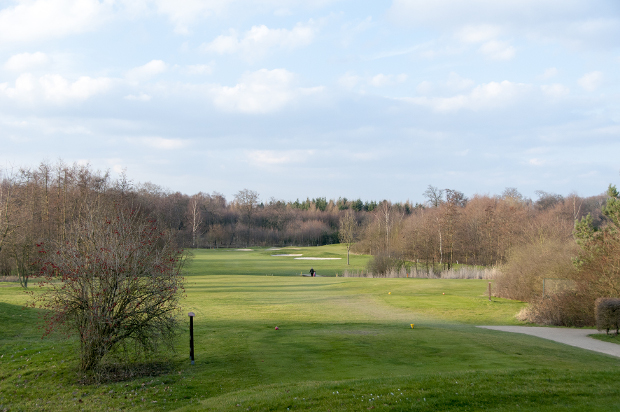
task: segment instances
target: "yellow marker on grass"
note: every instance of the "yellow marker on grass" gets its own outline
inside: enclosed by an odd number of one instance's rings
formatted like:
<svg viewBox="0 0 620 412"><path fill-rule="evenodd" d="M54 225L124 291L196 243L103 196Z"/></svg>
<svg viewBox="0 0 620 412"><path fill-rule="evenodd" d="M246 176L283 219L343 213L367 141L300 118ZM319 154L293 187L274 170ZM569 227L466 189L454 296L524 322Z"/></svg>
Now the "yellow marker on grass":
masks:
<svg viewBox="0 0 620 412"><path fill-rule="evenodd" d="M414 323L410 324L412 329L414 328L414 324L412 324Z"/></svg>

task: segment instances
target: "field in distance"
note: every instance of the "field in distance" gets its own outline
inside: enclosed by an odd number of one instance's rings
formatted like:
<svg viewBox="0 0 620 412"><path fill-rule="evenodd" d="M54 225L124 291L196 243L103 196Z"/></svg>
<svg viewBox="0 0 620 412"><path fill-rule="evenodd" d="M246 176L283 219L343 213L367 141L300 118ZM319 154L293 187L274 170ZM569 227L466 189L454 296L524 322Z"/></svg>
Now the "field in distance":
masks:
<svg viewBox="0 0 620 412"><path fill-rule="evenodd" d="M370 256L350 254L350 265L347 266L346 247L342 245L327 245L329 246L311 247L259 248L235 249L192 249L190 252L192 256L193 264L188 267L188 274L249 275L298 276L302 274L309 274L310 269L314 268L320 276L330 276L341 275L345 270L358 271L365 269Z"/></svg>
<svg viewBox="0 0 620 412"><path fill-rule="evenodd" d="M165 374L97 385L82 385L77 382L77 342L54 337L40 340L41 332L36 329L36 311L19 307L27 300L16 284L0 288L0 410L174 410L187 411L292 410L343 411L382 410L422 411L453 410L541 411L550 410L618 410L620 406L620 359L528 336L481 329L474 325L520 324L513 317L525 304L496 298L489 302L486 293L487 281L476 280L378 279L330 277L309 278L298 275L309 271L308 262L270 254L297 254L344 258L311 264L320 274L340 271L346 264L346 250L341 246L278 251L197 250L188 268L184 313L195 311L196 365L188 364L188 332L185 328L170 361L172 368ZM368 257L356 256L352 264L362 269Z"/></svg>

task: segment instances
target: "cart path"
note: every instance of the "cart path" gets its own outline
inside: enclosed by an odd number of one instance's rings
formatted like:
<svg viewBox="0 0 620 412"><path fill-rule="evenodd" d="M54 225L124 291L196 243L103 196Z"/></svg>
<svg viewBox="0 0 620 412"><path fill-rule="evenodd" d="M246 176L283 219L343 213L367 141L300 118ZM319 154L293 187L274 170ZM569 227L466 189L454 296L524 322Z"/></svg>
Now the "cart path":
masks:
<svg viewBox="0 0 620 412"><path fill-rule="evenodd" d="M507 332L520 333L526 334L581 348L606 354L620 358L620 344L600 341L589 337L587 335L599 333L596 329L580 329L562 328L540 327L514 326L477 326L482 328Z"/></svg>

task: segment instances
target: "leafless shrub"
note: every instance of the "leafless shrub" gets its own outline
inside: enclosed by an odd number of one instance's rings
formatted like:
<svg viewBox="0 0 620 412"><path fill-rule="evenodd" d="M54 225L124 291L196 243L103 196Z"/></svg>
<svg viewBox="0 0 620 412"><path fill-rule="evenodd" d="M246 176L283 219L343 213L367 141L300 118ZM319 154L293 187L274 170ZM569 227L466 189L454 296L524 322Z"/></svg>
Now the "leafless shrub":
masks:
<svg viewBox="0 0 620 412"><path fill-rule="evenodd" d="M594 325L594 311L588 308L591 299L589 295L573 291L567 291L565 292L547 296L530 303L527 309L519 313L517 318L521 320L544 325L560 326L579 327Z"/></svg>
<svg viewBox="0 0 620 412"><path fill-rule="evenodd" d="M71 226L65 241L38 244L44 293L33 295L33 305L46 309L47 333L55 329L63 328L80 337L81 371L95 370L108 354L118 350L133 353L154 353L161 343L171 347L177 329L179 302L183 289L183 279L181 272L184 256L173 244L166 232L159 229L155 219L144 215L137 210L95 201L85 209L84 217Z"/></svg>
<svg viewBox="0 0 620 412"><path fill-rule="evenodd" d="M617 336L620 330L620 298L598 298L595 303L595 310L597 329L600 331L604 329L608 335L610 329L615 329Z"/></svg>
<svg viewBox="0 0 620 412"><path fill-rule="evenodd" d="M533 243L515 247L510 252L508 262L502 266L497 276L494 292L495 296L530 302L535 302L543 296L543 279L548 278L556 278L569 279L574 278L576 271L571 259L576 255L577 245L571 240L564 241L558 240L547 240L539 243Z"/></svg>
<svg viewBox="0 0 620 412"><path fill-rule="evenodd" d="M403 262L395 258L385 255L381 254L379 255L373 256L367 265L368 272L374 274L373 278L374 277L399 277L395 276L403 267Z"/></svg>

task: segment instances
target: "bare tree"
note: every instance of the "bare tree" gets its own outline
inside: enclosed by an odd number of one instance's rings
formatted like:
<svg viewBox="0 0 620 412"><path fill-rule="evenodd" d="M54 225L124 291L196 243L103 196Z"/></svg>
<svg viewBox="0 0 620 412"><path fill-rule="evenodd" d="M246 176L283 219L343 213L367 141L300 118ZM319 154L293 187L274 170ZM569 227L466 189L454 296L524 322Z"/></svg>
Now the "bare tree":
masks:
<svg viewBox="0 0 620 412"><path fill-rule="evenodd" d="M443 201L443 197L444 191L433 186L429 185L427 189L423 194L427 199L427 203L432 207L438 207Z"/></svg>
<svg viewBox="0 0 620 412"><path fill-rule="evenodd" d="M203 223L203 211L205 199L205 195L201 192L191 197L188 205L188 209L186 214L189 222L190 228L192 235L192 247L195 248L197 247L197 237L200 231L200 228Z"/></svg>
<svg viewBox="0 0 620 412"><path fill-rule="evenodd" d="M252 226L252 218L255 210L258 205L259 195L256 191L253 191L248 189L244 189L235 194L235 201L240 209L246 221L248 227L247 240L246 246L249 246Z"/></svg>
<svg viewBox="0 0 620 412"><path fill-rule="evenodd" d="M19 184L18 180L14 174L4 172L0 169L0 253L3 247L9 240L9 238L19 226L18 220L16 218L16 214L18 207L17 189Z"/></svg>
<svg viewBox="0 0 620 412"><path fill-rule="evenodd" d="M90 199L79 220L69 228L66 241L53 241L38 244L40 260L43 291L40 295L32 293L33 305L47 309L47 332L59 328L64 328L79 335L81 347L81 369L85 371L94 369L108 353L120 347L133 348L139 351L153 351L160 342L172 346L183 283L181 273L183 253L174 247L170 237L158 227L156 221L143 215L139 211L106 204L98 199Z"/></svg>
<svg viewBox="0 0 620 412"><path fill-rule="evenodd" d="M351 209L348 209L342 217L341 216L339 227L339 233L338 233L340 242L346 244L347 248L347 265L351 264L349 260L350 251L351 247L355 241L357 234L358 223L354 213Z"/></svg>
<svg viewBox="0 0 620 412"><path fill-rule="evenodd" d="M536 190L535 193L539 198L535 203L539 209L544 210L551 208L557 204L564 201L564 197L558 194L550 193L540 190Z"/></svg>

